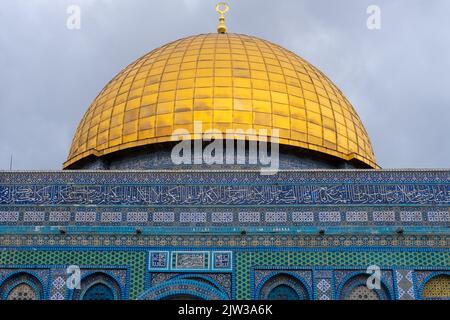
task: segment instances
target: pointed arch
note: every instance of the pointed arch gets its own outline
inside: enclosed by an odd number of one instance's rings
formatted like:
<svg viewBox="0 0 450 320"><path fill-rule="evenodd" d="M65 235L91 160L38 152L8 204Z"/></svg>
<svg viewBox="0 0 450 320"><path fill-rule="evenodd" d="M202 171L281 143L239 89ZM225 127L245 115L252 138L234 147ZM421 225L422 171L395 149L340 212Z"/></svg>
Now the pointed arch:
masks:
<svg viewBox="0 0 450 320"><path fill-rule="evenodd" d="M35 275L29 272L19 271L11 274L2 281L0 285L0 299L5 300L45 300L45 294L44 285L41 279Z"/></svg>
<svg viewBox="0 0 450 320"><path fill-rule="evenodd" d="M123 299L123 291L117 280L112 276L104 272L92 272L82 277L80 285L80 289L72 290L70 297L73 300L119 300Z"/></svg>
<svg viewBox="0 0 450 320"><path fill-rule="evenodd" d="M297 275L289 272L275 272L265 276L255 291L254 298L260 300L308 300L312 299L311 291L308 285L304 279Z"/></svg>
<svg viewBox="0 0 450 320"><path fill-rule="evenodd" d="M420 291L420 297L424 300L450 300L450 273L444 272L446 273L434 273L425 279L427 280L423 282L422 287Z"/></svg>
<svg viewBox="0 0 450 320"><path fill-rule="evenodd" d="M393 295L391 293L388 287L382 279L380 279L380 289L369 289L367 286L367 280L371 276L363 272L354 272L347 277L338 288L337 295L339 300L391 300Z"/></svg>
<svg viewBox="0 0 450 320"><path fill-rule="evenodd" d="M195 280L180 279L178 280L171 280L154 287L148 290L139 296L137 300L154 300L177 299L191 299L214 300L227 300L230 298L225 294L212 286Z"/></svg>

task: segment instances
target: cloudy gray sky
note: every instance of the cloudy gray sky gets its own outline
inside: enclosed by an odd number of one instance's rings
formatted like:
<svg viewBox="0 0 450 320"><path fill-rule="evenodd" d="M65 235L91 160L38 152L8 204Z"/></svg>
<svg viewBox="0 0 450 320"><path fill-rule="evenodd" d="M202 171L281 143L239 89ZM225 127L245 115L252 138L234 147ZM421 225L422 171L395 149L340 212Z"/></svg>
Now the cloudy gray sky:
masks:
<svg viewBox="0 0 450 320"><path fill-rule="evenodd" d="M332 79L355 106L370 135L379 164L385 168L450 168L450 18L450 0L277 0L230 0L231 11L226 15L229 31L257 36L274 42L302 56L320 69ZM94 97L110 79L124 67L145 53L170 41L193 34L215 32L217 16L214 10L216 0L3 0L0 4L0 170L9 169L10 155L14 154L14 169L60 169L67 155L75 128ZM371 31L366 27L367 7L373 3L381 8L381 30ZM66 29L67 7L73 4L81 7L81 30Z"/></svg>

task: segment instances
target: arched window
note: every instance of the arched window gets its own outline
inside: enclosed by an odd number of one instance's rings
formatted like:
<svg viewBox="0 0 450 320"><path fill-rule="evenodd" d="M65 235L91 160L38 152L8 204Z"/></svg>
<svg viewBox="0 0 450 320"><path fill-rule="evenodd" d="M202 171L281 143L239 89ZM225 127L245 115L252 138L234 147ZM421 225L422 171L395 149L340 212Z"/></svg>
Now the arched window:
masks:
<svg viewBox="0 0 450 320"><path fill-rule="evenodd" d="M88 288L83 296L82 300L114 300L114 294L110 287L102 283L97 283Z"/></svg>
<svg viewBox="0 0 450 320"><path fill-rule="evenodd" d="M259 299L264 300L309 300L309 295L305 287L302 282L293 276L288 274L280 274L272 277L265 282L259 292Z"/></svg>
<svg viewBox="0 0 450 320"><path fill-rule="evenodd" d="M380 289L370 289L367 285L367 280L369 277L369 275L363 274L359 274L347 280L345 284L342 288L340 295L340 300L390 300L390 295L388 290L384 284L380 283L381 286Z"/></svg>
<svg viewBox="0 0 450 320"><path fill-rule="evenodd" d="M450 275L439 275L430 279L424 286L422 290L422 299L431 300L450 300Z"/></svg>
<svg viewBox="0 0 450 320"><path fill-rule="evenodd" d="M350 292L348 298L348 300L380 300L379 296L378 295L375 291L368 288L367 286L362 285L354 288Z"/></svg>
<svg viewBox="0 0 450 320"><path fill-rule="evenodd" d="M25 283L21 283L15 287L11 290L7 297L7 300L37 300L37 294L35 290L29 285Z"/></svg>
<svg viewBox="0 0 450 320"><path fill-rule="evenodd" d="M267 297L268 300L300 300L300 298L296 291L291 287L289 285L281 284L270 291Z"/></svg>
<svg viewBox="0 0 450 320"><path fill-rule="evenodd" d="M0 299L7 300L39 300L44 299L43 294L43 288L39 280L34 276L30 274L25 272L15 274L11 275L8 279L4 281L0 288Z"/></svg>
<svg viewBox="0 0 450 320"><path fill-rule="evenodd" d="M121 289L119 285L115 279L109 275L105 273L101 272L96 272L82 279L81 284L81 288L73 291L72 299L77 300L117 300L121 299Z"/></svg>

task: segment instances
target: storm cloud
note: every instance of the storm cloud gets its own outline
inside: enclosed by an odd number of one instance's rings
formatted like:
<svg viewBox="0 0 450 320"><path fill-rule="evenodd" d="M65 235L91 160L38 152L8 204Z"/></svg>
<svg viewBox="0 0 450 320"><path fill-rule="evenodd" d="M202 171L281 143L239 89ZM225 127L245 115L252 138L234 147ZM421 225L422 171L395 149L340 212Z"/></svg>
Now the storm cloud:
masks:
<svg viewBox="0 0 450 320"><path fill-rule="evenodd" d="M450 2L446 0L425 1L421 0L283 0L277 1L255 0L229 0L230 10L227 16L228 31L253 35L276 43L300 55L320 69L335 82L356 108L371 138L378 164L385 168L450 168L450 18ZM26 170L39 169L60 169L67 156L74 131L91 102L106 83L123 68L142 55L163 44L193 34L215 32L218 20L214 7L217 1L209 0L69 0L2 0L0 4L0 170L9 169L10 155L14 160L14 169ZM69 30L66 26L68 5L78 5L81 9L81 30ZM381 8L381 30L369 30L366 25L368 6L374 4Z"/></svg>

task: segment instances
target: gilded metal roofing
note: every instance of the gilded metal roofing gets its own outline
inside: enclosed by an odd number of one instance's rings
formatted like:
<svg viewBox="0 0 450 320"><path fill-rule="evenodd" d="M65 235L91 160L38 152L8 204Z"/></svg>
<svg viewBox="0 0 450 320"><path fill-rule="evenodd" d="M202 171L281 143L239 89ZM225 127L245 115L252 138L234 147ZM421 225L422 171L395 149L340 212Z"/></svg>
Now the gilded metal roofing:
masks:
<svg viewBox="0 0 450 320"><path fill-rule="evenodd" d="M194 122L202 121L204 130L214 128L224 132L228 129L267 129L270 136L272 129L279 129L280 143L316 151L346 160L356 159L373 168L378 168L367 132L353 107L336 86L319 70L297 55L275 44L251 36L226 33L196 35L175 41L152 51L125 68L105 86L86 112L76 131L65 168L90 155L100 156L134 147L169 141L175 129L185 129L193 133Z"/></svg>

